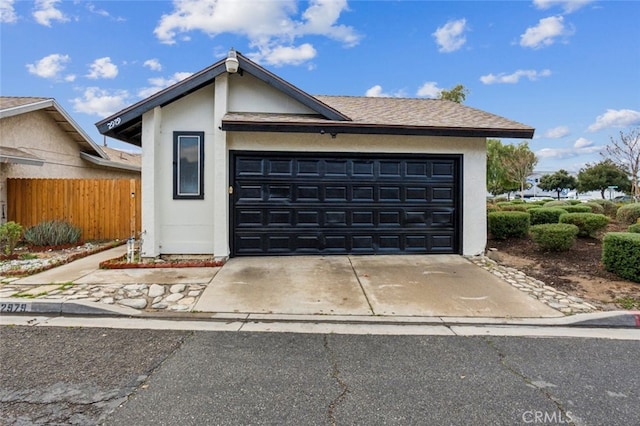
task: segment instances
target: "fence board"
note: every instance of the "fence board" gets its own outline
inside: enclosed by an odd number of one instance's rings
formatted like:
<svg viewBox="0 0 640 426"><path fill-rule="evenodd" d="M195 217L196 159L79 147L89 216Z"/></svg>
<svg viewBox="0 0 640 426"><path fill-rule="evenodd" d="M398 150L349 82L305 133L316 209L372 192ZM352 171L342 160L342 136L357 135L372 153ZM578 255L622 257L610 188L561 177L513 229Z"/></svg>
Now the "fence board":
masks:
<svg viewBox="0 0 640 426"><path fill-rule="evenodd" d="M81 228L83 241L117 239L125 239L140 233L141 219L141 185L139 179L11 179L7 180L7 217L9 221L14 221L26 228L48 220L66 220Z"/></svg>

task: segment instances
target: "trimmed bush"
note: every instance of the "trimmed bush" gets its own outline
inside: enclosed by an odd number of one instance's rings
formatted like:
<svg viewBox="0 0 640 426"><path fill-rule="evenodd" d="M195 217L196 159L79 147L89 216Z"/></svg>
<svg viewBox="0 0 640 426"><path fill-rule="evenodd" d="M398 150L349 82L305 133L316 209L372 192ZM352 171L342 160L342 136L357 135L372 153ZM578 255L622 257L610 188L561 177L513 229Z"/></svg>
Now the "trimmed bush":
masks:
<svg viewBox="0 0 640 426"><path fill-rule="evenodd" d="M542 207L540 208L531 209L528 211L531 217L531 225L548 224L557 224L561 215L569 212L565 209L558 207Z"/></svg>
<svg viewBox="0 0 640 426"><path fill-rule="evenodd" d="M604 209L604 214L613 218L615 218L618 207L615 203L609 200L603 199L597 199L589 201L589 204L594 203L601 205Z"/></svg>
<svg viewBox="0 0 640 426"><path fill-rule="evenodd" d="M572 205L563 207L569 213L592 213L592 209L588 206L584 205Z"/></svg>
<svg viewBox="0 0 640 426"><path fill-rule="evenodd" d="M521 199L514 199L512 202L512 204L521 204L525 203L525 201Z"/></svg>
<svg viewBox="0 0 640 426"><path fill-rule="evenodd" d="M606 227L609 222L609 218L602 214L584 213L567 213L560 216L559 221L561 223L566 223L576 225L579 229L578 236L585 237L589 236L593 237L597 231Z"/></svg>
<svg viewBox="0 0 640 426"><path fill-rule="evenodd" d="M24 233L24 239L30 244L37 246L58 246L78 243L80 239L81 233L81 229L66 221L57 221L55 220L42 222L32 227L26 229Z"/></svg>
<svg viewBox="0 0 640 426"><path fill-rule="evenodd" d="M500 212L493 212L488 214L488 223L489 231L495 239L506 239L510 237L520 238L527 235L530 225L530 217L529 213L516 211L504 211Z"/></svg>
<svg viewBox="0 0 640 426"><path fill-rule="evenodd" d="M633 233L640 233L640 223L635 223L637 224L630 225L628 228L628 232Z"/></svg>
<svg viewBox="0 0 640 426"><path fill-rule="evenodd" d="M570 206L571 204L566 200L556 200L552 201L549 201L544 204L543 207L559 207Z"/></svg>
<svg viewBox="0 0 640 426"><path fill-rule="evenodd" d="M623 278L636 282L640 282L640 234L636 233L630 233L612 232L605 235L603 241L603 246L602 259L605 269Z"/></svg>
<svg viewBox="0 0 640 426"><path fill-rule="evenodd" d="M529 232L532 240L545 250L556 251L568 251L575 243L577 234L579 233L578 227L571 224L549 223L547 224L543 224L531 226Z"/></svg>
<svg viewBox="0 0 640 426"><path fill-rule="evenodd" d="M635 203L631 204L627 204L619 207L616 214L616 218L618 222L629 225L637 222L640 217L640 203Z"/></svg>
<svg viewBox="0 0 640 426"><path fill-rule="evenodd" d="M519 211L526 212L529 208L530 207L524 204L512 204L510 205L506 205L500 206L501 210L504 211Z"/></svg>
<svg viewBox="0 0 640 426"><path fill-rule="evenodd" d="M572 200L568 200L569 204L572 205L578 205L582 203L582 201L580 200L570 199Z"/></svg>
<svg viewBox="0 0 640 426"><path fill-rule="evenodd" d="M19 240L22 234L23 229L22 226L15 222L10 221L0 226L0 248L4 254L8 256L12 255Z"/></svg>
<svg viewBox="0 0 640 426"><path fill-rule="evenodd" d="M495 203L498 207L502 208L504 206L508 206L513 205L513 203L509 201L500 201Z"/></svg>
<svg viewBox="0 0 640 426"><path fill-rule="evenodd" d="M582 205L587 206L591 209L591 213L600 214L605 214L605 209L603 205L596 203L592 202L588 202Z"/></svg>
<svg viewBox="0 0 640 426"><path fill-rule="evenodd" d="M508 202L508 201L507 197L496 197L494 200L495 203L504 202Z"/></svg>

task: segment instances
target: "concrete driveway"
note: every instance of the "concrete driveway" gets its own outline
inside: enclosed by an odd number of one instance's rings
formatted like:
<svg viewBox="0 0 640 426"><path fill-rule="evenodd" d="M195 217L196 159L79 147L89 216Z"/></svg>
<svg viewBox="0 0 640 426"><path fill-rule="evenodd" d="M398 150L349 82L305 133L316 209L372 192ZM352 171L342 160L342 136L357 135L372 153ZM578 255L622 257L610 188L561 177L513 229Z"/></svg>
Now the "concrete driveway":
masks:
<svg viewBox="0 0 640 426"><path fill-rule="evenodd" d="M563 316L559 312L534 299L462 257L454 255L407 255L403 256L315 256L234 258L228 261L210 282L194 307L194 311L209 312L297 314L302 315L370 315L393 316L425 316L526 318Z"/></svg>

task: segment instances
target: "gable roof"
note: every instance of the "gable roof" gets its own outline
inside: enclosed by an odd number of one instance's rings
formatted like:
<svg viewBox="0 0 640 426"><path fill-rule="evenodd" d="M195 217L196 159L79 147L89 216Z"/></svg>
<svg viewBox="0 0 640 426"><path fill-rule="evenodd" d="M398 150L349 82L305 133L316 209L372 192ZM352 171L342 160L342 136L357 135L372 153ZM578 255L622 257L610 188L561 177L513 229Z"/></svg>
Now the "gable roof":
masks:
<svg viewBox="0 0 640 426"><path fill-rule="evenodd" d="M135 171L140 171L140 166L131 166L113 161L109 157L71 117L53 98L31 97L9 97L1 96L0 101L0 119L6 118L41 110L45 112L68 137L80 146L80 157L95 164L107 167ZM41 165L46 160L26 156L23 150L16 150L22 153L11 152L2 154L3 159L8 162L19 162L25 164L36 164Z"/></svg>
<svg viewBox="0 0 640 426"><path fill-rule="evenodd" d="M341 96L312 96L282 79L236 51L239 64L238 74L248 73L295 99L312 110L316 114L286 114L229 112L222 119L222 131L268 131L275 132L388 134L491 137L532 138L535 131L532 127L492 114L457 103L443 100L408 98L384 98ZM158 106L165 106L212 83L216 77L226 71L225 58L201 71L131 106L96 123L97 128L102 134L140 146L142 129L142 114Z"/></svg>

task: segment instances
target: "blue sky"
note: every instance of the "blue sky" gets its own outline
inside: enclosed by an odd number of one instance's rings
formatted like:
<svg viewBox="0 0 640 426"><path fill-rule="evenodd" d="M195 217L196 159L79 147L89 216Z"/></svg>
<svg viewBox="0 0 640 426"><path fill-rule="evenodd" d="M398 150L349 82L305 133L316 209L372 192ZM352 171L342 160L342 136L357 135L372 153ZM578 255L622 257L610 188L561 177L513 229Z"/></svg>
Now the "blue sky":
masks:
<svg viewBox="0 0 640 426"><path fill-rule="evenodd" d="M533 126L537 133L529 145L539 158L538 170L568 169L575 172L586 163L599 162L601 149L621 132L640 125L640 1L543 0L523 1L361 1L315 0L304 3L290 0L63 1L49 0L28 1L0 0L0 95L53 97L97 143L103 142L93 123L221 59L231 46L310 94L369 96L437 97L438 91L462 84L470 90L465 104ZM109 145L118 148L131 148L111 139Z"/></svg>

